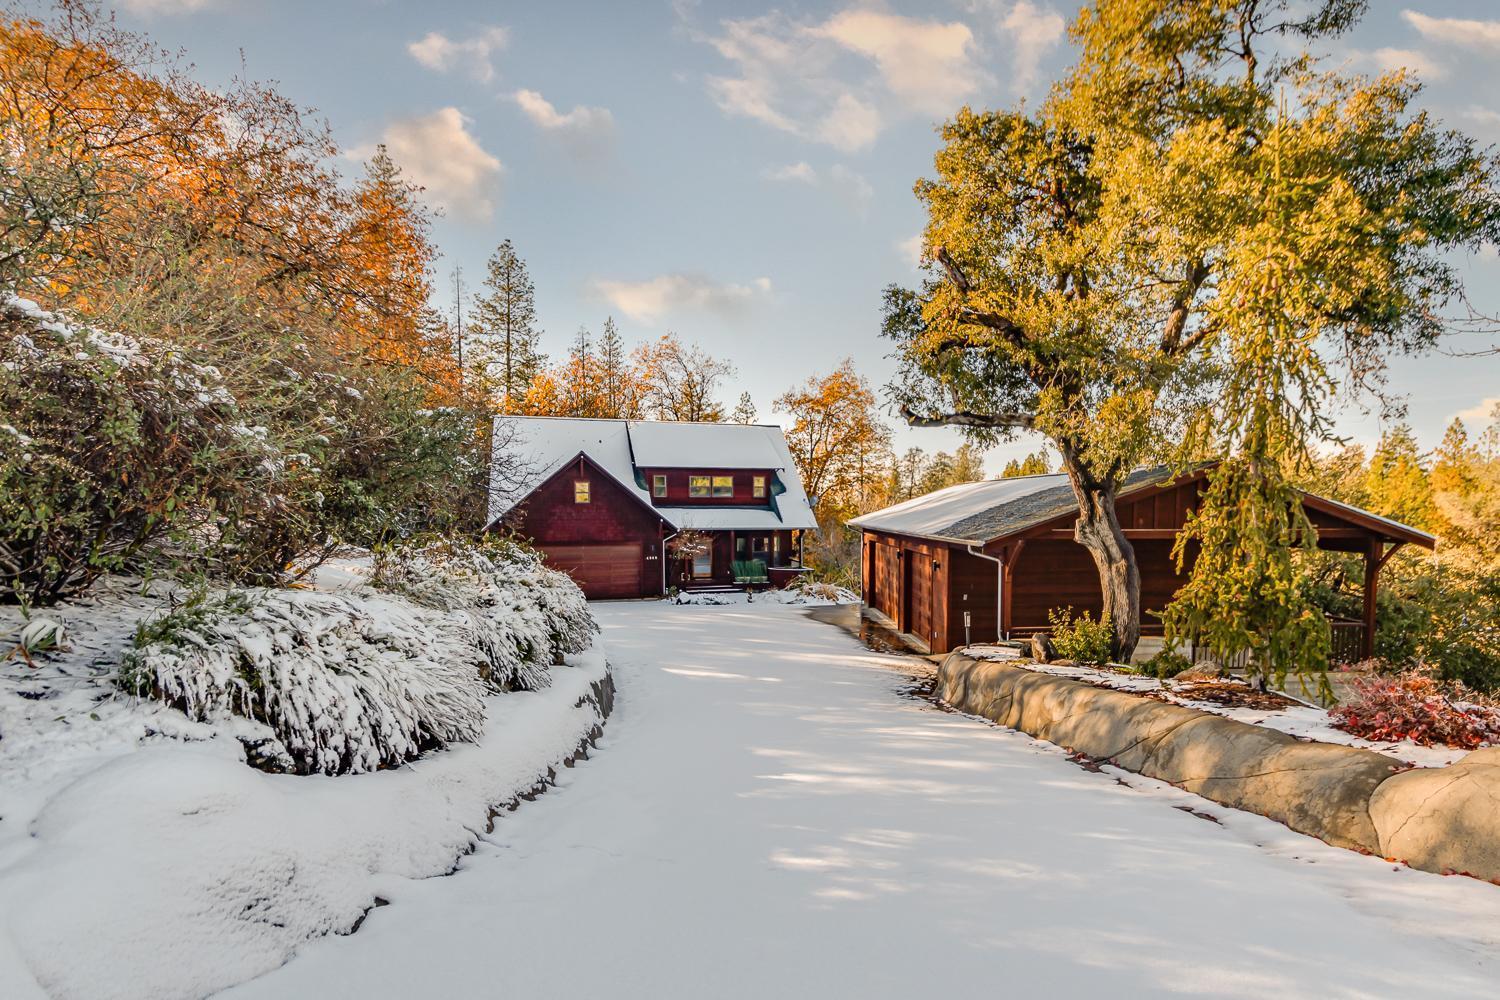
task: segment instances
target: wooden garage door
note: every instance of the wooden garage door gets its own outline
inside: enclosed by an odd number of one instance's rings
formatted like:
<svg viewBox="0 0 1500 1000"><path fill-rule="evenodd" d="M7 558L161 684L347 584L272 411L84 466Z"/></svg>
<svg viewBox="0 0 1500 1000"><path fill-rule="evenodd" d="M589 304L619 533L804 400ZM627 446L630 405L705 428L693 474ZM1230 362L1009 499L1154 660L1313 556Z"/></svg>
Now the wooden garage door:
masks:
<svg viewBox="0 0 1500 1000"><path fill-rule="evenodd" d="M546 545L541 547L549 565L571 575L590 599L641 596L642 549L640 543L621 544L565 545Z"/></svg>

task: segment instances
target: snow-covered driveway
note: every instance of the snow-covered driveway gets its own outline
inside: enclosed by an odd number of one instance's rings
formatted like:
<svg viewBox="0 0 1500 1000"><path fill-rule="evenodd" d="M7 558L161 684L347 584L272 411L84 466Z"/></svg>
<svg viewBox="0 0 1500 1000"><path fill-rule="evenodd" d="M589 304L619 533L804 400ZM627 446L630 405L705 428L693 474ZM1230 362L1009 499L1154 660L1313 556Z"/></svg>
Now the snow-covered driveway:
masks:
<svg viewBox="0 0 1500 1000"><path fill-rule="evenodd" d="M1146 781L1133 788L1068 762L1057 749L899 695L908 678L837 630L782 606L681 607L658 603L598 604L621 698L598 755L567 774L562 786L507 817L455 877L393 884L358 934L312 943L289 965L228 995L249 997L443 997L572 998L1150 996L1177 993L1229 996L1392 997L1492 996L1500 961L1500 887L1418 873L1320 844L1258 817L1234 814ZM1223 818L1224 827L1176 807L1185 804Z"/></svg>

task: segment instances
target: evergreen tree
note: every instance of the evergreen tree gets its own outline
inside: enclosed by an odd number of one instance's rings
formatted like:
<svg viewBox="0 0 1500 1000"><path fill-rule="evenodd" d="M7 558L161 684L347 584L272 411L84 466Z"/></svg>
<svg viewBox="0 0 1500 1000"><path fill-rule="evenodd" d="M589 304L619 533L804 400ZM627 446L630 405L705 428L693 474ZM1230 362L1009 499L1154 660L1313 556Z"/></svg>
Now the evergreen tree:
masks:
<svg viewBox="0 0 1500 1000"><path fill-rule="evenodd" d="M1435 527L1436 513L1431 482L1416 441L1407 425L1399 424L1384 433L1371 459L1366 478L1366 493L1370 510L1426 531Z"/></svg>
<svg viewBox="0 0 1500 1000"><path fill-rule="evenodd" d="M758 415L756 408L751 397L748 392L742 392L736 405L730 416L731 422L739 424L755 424Z"/></svg>
<svg viewBox="0 0 1500 1000"><path fill-rule="evenodd" d="M1023 459L1018 461L1014 459L1008 461L1001 474L1000 478L1011 478L1025 476L1049 474L1050 469L1045 450L1041 450L1034 453L1028 453Z"/></svg>
<svg viewBox="0 0 1500 1000"><path fill-rule="evenodd" d="M494 359L495 377L501 410L509 412L515 409L536 376L543 368L546 360L539 348L541 332L537 324L533 284L524 261L516 252L510 239L505 239L488 260L484 286L488 291L475 301L469 333L487 347Z"/></svg>
<svg viewBox="0 0 1500 1000"><path fill-rule="evenodd" d="M605 322L597 351L597 364L600 400L599 405L600 415L613 418L634 419L640 417L641 395L637 375L613 320L610 316Z"/></svg>

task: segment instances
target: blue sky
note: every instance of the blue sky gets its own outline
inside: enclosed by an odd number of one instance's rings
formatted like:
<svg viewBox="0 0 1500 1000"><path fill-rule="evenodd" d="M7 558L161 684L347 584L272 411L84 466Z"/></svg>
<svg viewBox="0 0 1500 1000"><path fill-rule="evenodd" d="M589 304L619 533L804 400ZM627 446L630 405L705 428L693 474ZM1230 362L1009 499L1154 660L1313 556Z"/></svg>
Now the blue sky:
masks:
<svg viewBox="0 0 1500 1000"><path fill-rule="evenodd" d="M1077 8L1060 0L973 0L758 4L655 0L529 3L349 0L117 0L120 20L185 53L205 82L218 85L242 70L328 118L342 147L357 154L382 141L443 214L435 229L441 296L455 264L477 279L493 245L510 236L532 269L548 353L561 355L580 324L596 332L609 314L632 342L672 330L738 366L728 399L749 390L764 421L777 419L770 402L791 385L850 356L877 386L893 369L878 333L880 289L915 279L913 242L924 221L911 184L930 169L938 120L962 103L999 107L1040 96L1071 56L1063 26ZM1408 65L1428 84L1422 103L1444 121L1490 143L1500 142L1500 5L1490 0L1375 1L1364 24L1327 51L1356 71ZM1391 381L1407 398L1410 422L1429 448L1454 414L1485 412L1500 395L1500 359L1436 356L1396 361ZM1492 251L1461 263L1476 303L1500 315L1500 258ZM959 440L952 432L896 428L899 447L952 448ZM1357 441L1378 437L1380 417L1350 408L1340 428ZM991 469L1038 443L1024 441L990 452Z"/></svg>

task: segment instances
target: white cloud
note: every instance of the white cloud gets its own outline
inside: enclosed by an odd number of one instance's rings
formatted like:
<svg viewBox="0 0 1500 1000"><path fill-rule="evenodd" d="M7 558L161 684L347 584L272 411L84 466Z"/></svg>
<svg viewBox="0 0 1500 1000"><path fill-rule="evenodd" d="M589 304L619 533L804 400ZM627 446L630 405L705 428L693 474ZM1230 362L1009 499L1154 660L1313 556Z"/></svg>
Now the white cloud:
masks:
<svg viewBox="0 0 1500 1000"><path fill-rule="evenodd" d="M175 15L191 13L217 6L220 0L119 0L122 6L134 13L144 15Z"/></svg>
<svg viewBox="0 0 1500 1000"><path fill-rule="evenodd" d="M848 93L839 96L833 108L818 126L815 132L817 138L843 151L850 152L861 150L872 144L878 136L883 124L879 111L872 105Z"/></svg>
<svg viewBox="0 0 1500 1000"><path fill-rule="evenodd" d="M907 106L936 116L947 116L978 88L982 75L971 57L975 41L968 26L960 22L925 21L872 10L850 9L838 14L812 31L874 61L884 85Z"/></svg>
<svg viewBox="0 0 1500 1000"><path fill-rule="evenodd" d="M874 188L864 176L841 164L835 164L827 173L828 180L853 207L861 214L865 212L874 196Z"/></svg>
<svg viewBox="0 0 1500 1000"><path fill-rule="evenodd" d="M1409 70L1420 78L1427 80L1436 80L1445 78L1448 74L1447 67L1418 50L1385 47L1371 51L1357 51L1353 53L1354 60L1359 63L1370 65L1382 72L1393 72L1399 70Z"/></svg>
<svg viewBox="0 0 1500 1000"><path fill-rule="evenodd" d="M1485 427L1500 414L1500 397L1487 397L1473 406L1450 415L1449 420L1456 419L1462 420L1472 429L1476 427Z"/></svg>
<svg viewBox="0 0 1500 1000"><path fill-rule="evenodd" d="M769 180L785 182L792 181L808 184L815 184L818 179L815 169L803 161L774 168L765 168L762 172L762 176Z"/></svg>
<svg viewBox="0 0 1500 1000"><path fill-rule="evenodd" d="M875 194L873 186L863 175L842 164L836 164L821 173L805 161L762 170L761 175L768 180L779 182L789 182L825 188L844 201L858 214L864 215Z"/></svg>
<svg viewBox="0 0 1500 1000"><path fill-rule="evenodd" d="M606 108L575 105L569 112L561 113L537 91L523 89L516 92L512 98L529 120L542 129L558 137L575 157L583 161L596 163L607 158L612 150L615 131L615 123L611 112Z"/></svg>
<svg viewBox="0 0 1500 1000"><path fill-rule="evenodd" d="M1050 8L1040 7L1028 0L1017 0L1000 20L1000 32L1011 41L1014 54L1012 87L1018 92L1029 90L1036 81L1041 60L1063 37L1066 25L1064 19Z"/></svg>
<svg viewBox="0 0 1500 1000"><path fill-rule="evenodd" d="M1486 20L1434 17L1408 9L1402 12L1403 18L1425 38L1438 42L1472 48L1491 48L1500 50L1500 20Z"/></svg>
<svg viewBox="0 0 1500 1000"><path fill-rule="evenodd" d="M499 27L487 27L471 37L456 41L439 32L432 32L407 46L408 52L420 63L430 69L440 72L462 71L481 83L490 82L496 75L492 60L493 55L505 47L509 38L506 29Z"/></svg>
<svg viewBox="0 0 1500 1000"><path fill-rule="evenodd" d="M697 35L734 66L734 73L707 77L709 93L722 111L852 153L872 145L891 114L914 113L943 118L992 80L979 64L975 38L966 24L908 17L867 9L848 9L823 21L797 20L777 11L759 17L723 20L716 36Z"/></svg>
<svg viewBox="0 0 1500 1000"><path fill-rule="evenodd" d="M906 260L914 270L920 268L923 243L923 236L920 232L896 243L896 248L904 260Z"/></svg>
<svg viewBox="0 0 1500 1000"><path fill-rule="evenodd" d="M740 314L755 298L770 293L771 280L763 276L747 284L721 283L700 275L676 273L663 275L645 281L635 282L611 280L596 280L593 284L594 291L626 316L639 322L651 323L669 314L688 309L731 315Z"/></svg>
<svg viewBox="0 0 1500 1000"><path fill-rule="evenodd" d="M424 197L431 204L452 214L484 221L492 217L503 167L499 159L484 150L468 129L470 122L456 107L445 107L429 114L396 120L387 126L381 138L390 155L412 181L425 189ZM374 151L369 146L349 151L351 156L364 159Z"/></svg>

